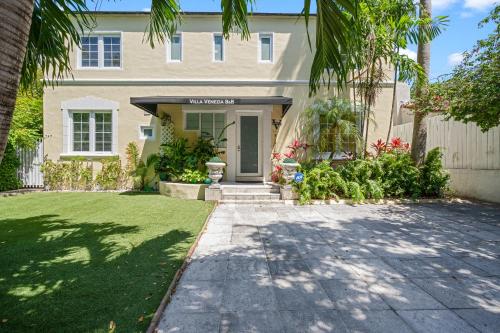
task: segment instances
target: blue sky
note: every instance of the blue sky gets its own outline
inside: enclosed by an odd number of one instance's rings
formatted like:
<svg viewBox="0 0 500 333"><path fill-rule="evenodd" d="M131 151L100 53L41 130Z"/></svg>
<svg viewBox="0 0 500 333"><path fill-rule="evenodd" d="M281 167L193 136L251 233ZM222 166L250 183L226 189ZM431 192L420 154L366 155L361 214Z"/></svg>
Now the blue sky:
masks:
<svg viewBox="0 0 500 333"><path fill-rule="evenodd" d="M487 15L498 0L433 0L433 15L449 15L450 22L443 34L433 41L431 52L431 78L433 79L452 70L454 64L460 61L462 52L472 48L476 41L488 35L494 29L492 24L481 29L477 27L478 22ZM133 11L148 10L151 0L99 0L87 1L93 9L97 5L97 10L110 10ZM257 0L257 5L254 12L281 12L296 13L301 12L304 0ZM220 11L220 0L181 0L181 8L185 11ZM416 47L410 47L409 53L414 57Z"/></svg>

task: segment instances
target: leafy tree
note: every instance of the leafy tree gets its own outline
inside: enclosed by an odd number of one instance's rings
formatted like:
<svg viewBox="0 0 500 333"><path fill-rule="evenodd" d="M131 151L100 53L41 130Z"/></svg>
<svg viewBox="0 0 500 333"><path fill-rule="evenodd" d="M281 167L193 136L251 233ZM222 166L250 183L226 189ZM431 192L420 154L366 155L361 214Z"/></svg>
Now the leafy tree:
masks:
<svg viewBox="0 0 500 333"><path fill-rule="evenodd" d="M0 162L3 156L12 119L17 91L20 83L23 87L29 86L36 80L38 69L42 70L43 74L49 78L49 83L61 78L70 73L70 52L80 41L80 32L94 29L95 22L85 0L1 0L0 8L0 101ZM348 53L349 46L348 39L352 32L358 11L357 0L316 0L317 10L316 20L315 53L310 75L310 93L316 92L326 76L329 82L333 78L342 83L347 81L348 69L343 60L343 55ZM178 0L151 0L151 11L146 33L146 39L152 47L157 42L162 43L175 32L180 20L181 12ZM223 35L228 38L231 31L240 30L242 39L249 38L248 15L257 0L221 0ZM311 0L304 0L303 14L306 26L310 25Z"/></svg>
<svg viewBox="0 0 500 333"><path fill-rule="evenodd" d="M449 107L446 111L447 117L460 121L466 122L475 122L480 128L484 132L500 124L500 5L497 5L486 18L479 23L479 28L492 21L496 26L493 32L486 38L478 41L473 49L469 52L465 52L463 61L453 71L449 79L443 82L444 93L444 97L449 103Z"/></svg>
<svg viewBox="0 0 500 333"><path fill-rule="evenodd" d="M43 135L43 88L38 84L32 91L24 91L19 93L16 101L12 124L9 135L9 138L15 147L34 147L37 141L41 139Z"/></svg>

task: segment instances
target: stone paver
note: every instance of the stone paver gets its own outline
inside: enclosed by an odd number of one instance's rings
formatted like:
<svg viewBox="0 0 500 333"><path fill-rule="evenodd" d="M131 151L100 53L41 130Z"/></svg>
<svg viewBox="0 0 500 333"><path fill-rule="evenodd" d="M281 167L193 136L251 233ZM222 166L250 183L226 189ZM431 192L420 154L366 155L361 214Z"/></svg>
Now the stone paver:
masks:
<svg viewBox="0 0 500 333"><path fill-rule="evenodd" d="M381 332L385 333L426 332L500 332L500 211L499 207L475 204L375 205L292 206L280 205L223 204L216 208L183 276L158 325L158 332Z"/></svg>

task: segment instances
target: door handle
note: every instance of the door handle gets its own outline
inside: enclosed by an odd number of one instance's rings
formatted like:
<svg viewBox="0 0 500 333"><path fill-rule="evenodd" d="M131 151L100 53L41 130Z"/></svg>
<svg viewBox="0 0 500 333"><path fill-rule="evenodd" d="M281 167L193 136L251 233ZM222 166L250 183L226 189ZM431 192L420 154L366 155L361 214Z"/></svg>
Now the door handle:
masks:
<svg viewBox="0 0 500 333"><path fill-rule="evenodd" d="M241 150L240 145L237 146L237 151L240 152Z"/></svg>

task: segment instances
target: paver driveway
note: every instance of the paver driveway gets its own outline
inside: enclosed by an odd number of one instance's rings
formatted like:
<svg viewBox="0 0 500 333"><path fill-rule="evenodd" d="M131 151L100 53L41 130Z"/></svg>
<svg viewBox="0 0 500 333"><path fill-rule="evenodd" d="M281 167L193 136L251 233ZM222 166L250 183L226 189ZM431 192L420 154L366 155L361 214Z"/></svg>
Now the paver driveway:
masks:
<svg viewBox="0 0 500 333"><path fill-rule="evenodd" d="M160 332L420 332L500 332L500 210L498 206L443 204L386 206L381 205L287 206L232 205L220 205L214 213L192 259L163 315L158 328Z"/></svg>

